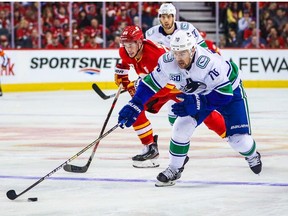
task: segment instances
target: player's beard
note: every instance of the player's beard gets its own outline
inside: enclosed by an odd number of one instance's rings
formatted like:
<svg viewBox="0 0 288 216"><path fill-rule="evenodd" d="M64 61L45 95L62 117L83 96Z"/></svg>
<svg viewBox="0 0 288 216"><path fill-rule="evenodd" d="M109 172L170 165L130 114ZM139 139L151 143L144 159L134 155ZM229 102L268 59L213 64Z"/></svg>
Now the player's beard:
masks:
<svg viewBox="0 0 288 216"><path fill-rule="evenodd" d="M174 22L171 23L173 24L169 24L168 22L166 23L161 23L163 28L164 28L165 32L171 30L172 30L173 26L174 26Z"/></svg>
<svg viewBox="0 0 288 216"><path fill-rule="evenodd" d="M192 58L190 58L188 62L184 60L182 60L182 59L177 61L177 64L179 68L184 69L188 68L192 62Z"/></svg>
<svg viewBox="0 0 288 216"><path fill-rule="evenodd" d="M184 60L180 60L178 61L177 62L178 66L182 69L184 69L188 67L188 66L185 62Z"/></svg>

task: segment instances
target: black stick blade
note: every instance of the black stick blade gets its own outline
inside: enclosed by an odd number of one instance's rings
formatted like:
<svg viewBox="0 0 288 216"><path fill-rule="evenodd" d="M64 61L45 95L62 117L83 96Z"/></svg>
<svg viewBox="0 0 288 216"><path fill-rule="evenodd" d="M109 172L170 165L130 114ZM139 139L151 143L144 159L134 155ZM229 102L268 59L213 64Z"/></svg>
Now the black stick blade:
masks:
<svg viewBox="0 0 288 216"><path fill-rule="evenodd" d="M93 83L92 86L93 89L102 99L106 100L110 98L110 96L108 96L99 88L97 84Z"/></svg>
<svg viewBox="0 0 288 216"><path fill-rule="evenodd" d="M67 164L63 167L64 170L68 172L79 173L84 173L86 172L88 168L87 166L81 167L73 165Z"/></svg>
<svg viewBox="0 0 288 216"><path fill-rule="evenodd" d="M17 194L16 194L15 190L9 190L6 194L9 199L12 200L16 199L17 198Z"/></svg>

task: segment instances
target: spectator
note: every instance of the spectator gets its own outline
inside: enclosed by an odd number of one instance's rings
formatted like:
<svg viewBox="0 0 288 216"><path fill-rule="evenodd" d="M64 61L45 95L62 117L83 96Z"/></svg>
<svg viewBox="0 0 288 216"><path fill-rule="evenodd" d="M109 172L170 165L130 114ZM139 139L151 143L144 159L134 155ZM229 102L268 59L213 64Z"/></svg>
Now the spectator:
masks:
<svg viewBox="0 0 288 216"><path fill-rule="evenodd" d="M86 10L81 10L79 13L78 23L78 27L79 29L83 29L88 26L90 26L90 20L89 20L85 11Z"/></svg>
<svg viewBox="0 0 288 216"><path fill-rule="evenodd" d="M252 21L252 17L251 19L250 14L248 10L244 10L243 17L238 20L238 33L237 33L239 37L239 38L243 38L243 34L245 30L249 28L251 26L249 26Z"/></svg>
<svg viewBox="0 0 288 216"><path fill-rule="evenodd" d="M270 48L284 48L285 43L284 39L280 36L278 36L277 28L273 27L271 28L266 40L267 40L267 47Z"/></svg>
<svg viewBox="0 0 288 216"><path fill-rule="evenodd" d="M118 48L116 49L120 48L120 35L118 32L114 34L113 37L113 41L109 44L109 48Z"/></svg>
<svg viewBox="0 0 288 216"><path fill-rule="evenodd" d="M136 15L133 19L133 25L140 26L139 17L137 16Z"/></svg>
<svg viewBox="0 0 288 216"><path fill-rule="evenodd" d="M48 44L47 43L46 49L62 49L65 47L59 42L59 38L58 34L54 33L52 36L52 43Z"/></svg>
<svg viewBox="0 0 288 216"><path fill-rule="evenodd" d="M10 25L11 24L9 19L8 16L5 11L0 11L0 35L3 34L5 34L7 36L9 35Z"/></svg>
<svg viewBox="0 0 288 216"><path fill-rule="evenodd" d="M246 11L248 11L251 18L254 19L255 19L255 10L253 10L257 7L256 6L255 2L251 3L253 2L244 2L243 10Z"/></svg>
<svg viewBox="0 0 288 216"><path fill-rule="evenodd" d="M16 31L16 48L20 49L21 48L32 48L31 31L30 33L29 27L29 23L24 17L19 24L19 26Z"/></svg>
<svg viewBox="0 0 288 216"><path fill-rule="evenodd" d="M271 2L268 6L268 10L271 17L274 17L276 15L277 3L275 2Z"/></svg>
<svg viewBox="0 0 288 216"><path fill-rule="evenodd" d="M220 29L224 29L224 25L225 27L227 23L227 8L229 4L229 2L219 2L219 27Z"/></svg>
<svg viewBox="0 0 288 216"><path fill-rule="evenodd" d="M283 32L282 33L281 35L283 39L287 41L288 35L288 21L283 27L283 29L279 32Z"/></svg>
<svg viewBox="0 0 288 216"><path fill-rule="evenodd" d="M229 32L228 36L226 40L226 46L228 47L232 47L237 48L235 47L240 47L241 43L241 42L238 38L235 30L234 29L230 29Z"/></svg>
<svg viewBox="0 0 288 216"><path fill-rule="evenodd" d="M99 46L96 42L96 34L97 33L93 32L88 36L88 41L84 44L83 48L88 49L95 49L99 48Z"/></svg>
<svg viewBox="0 0 288 216"><path fill-rule="evenodd" d="M54 12L56 16L56 18L58 18L60 22L60 23L63 27L64 24L68 24L69 20L69 17L67 11L66 13L66 9L64 5L61 5L58 10L57 6L56 8L55 6Z"/></svg>
<svg viewBox="0 0 288 216"><path fill-rule="evenodd" d="M288 24L288 17L284 9L280 8L278 8L276 12L276 14L273 18L274 24L275 22L276 27L279 32L283 29L283 27L287 22Z"/></svg>
<svg viewBox="0 0 288 216"><path fill-rule="evenodd" d="M275 27L275 26L274 22L272 18L267 18L269 19L265 20L263 24L264 24L262 28L261 29L262 35L264 38L268 38L267 37L269 33L271 28Z"/></svg>
<svg viewBox="0 0 288 216"><path fill-rule="evenodd" d="M42 19L43 27L42 25L43 32L45 32L49 29L51 29L53 25L53 21L54 17L53 16L53 12L51 7L46 6L43 10L43 14Z"/></svg>
<svg viewBox="0 0 288 216"><path fill-rule="evenodd" d="M120 10L120 14L116 16L114 23L114 27L116 28L120 27L118 26L122 24L121 23L125 22L127 27L127 25L132 25L133 23L132 24L132 19L128 16L126 7L124 6L122 6Z"/></svg>
<svg viewBox="0 0 288 216"><path fill-rule="evenodd" d="M152 7L147 7L144 11L143 9L142 18L142 31L145 32L150 28L152 27L153 23L153 16L152 18L151 13Z"/></svg>
<svg viewBox="0 0 288 216"><path fill-rule="evenodd" d="M225 35L221 35L219 39L219 48L222 49L226 47L227 47L226 44L226 39Z"/></svg>
<svg viewBox="0 0 288 216"><path fill-rule="evenodd" d="M39 39L38 30L35 28L33 28L31 32L31 38L32 44L32 48L40 48L38 45L38 37Z"/></svg>
<svg viewBox="0 0 288 216"><path fill-rule="evenodd" d="M243 48L265 48L265 46L259 39L258 45L257 42L257 36L252 36L252 37L249 43L247 43L247 45Z"/></svg>
<svg viewBox="0 0 288 216"><path fill-rule="evenodd" d="M8 39L9 38L5 35L0 35L0 47L2 47L4 49L10 48L9 42Z"/></svg>
<svg viewBox="0 0 288 216"><path fill-rule="evenodd" d="M72 7L72 18L73 20L77 20L79 16L79 14L81 10L82 9L81 4L82 3L77 2L73 2ZM81 8L80 10L80 7L81 7Z"/></svg>
<svg viewBox="0 0 288 216"><path fill-rule="evenodd" d="M243 40L247 40L251 37L253 32L256 28L256 23L255 21L251 21L249 24L248 28L244 30L243 36Z"/></svg>
<svg viewBox="0 0 288 216"><path fill-rule="evenodd" d="M253 28L250 35L248 36L250 37L245 38L247 39L243 41L242 46L242 47L246 47L249 44L251 44L252 38L254 37L258 38L257 37L259 38L259 48L264 48L263 47L263 46L261 47L260 43L261 44L265 45L264 46L265 48L266 44L266 40L261 37L260 32L258 29L254 28Z"/></svg>
<svg viewBox="0 0 288 216"><path fill-rule="evenodd" d="M242 11L239 7L238 2L232 2L234 3L230 3L230 5L227 10L227 17L228 29L232 29L236 32L237 32L238 26L238 21L243 15Z"/></svg>

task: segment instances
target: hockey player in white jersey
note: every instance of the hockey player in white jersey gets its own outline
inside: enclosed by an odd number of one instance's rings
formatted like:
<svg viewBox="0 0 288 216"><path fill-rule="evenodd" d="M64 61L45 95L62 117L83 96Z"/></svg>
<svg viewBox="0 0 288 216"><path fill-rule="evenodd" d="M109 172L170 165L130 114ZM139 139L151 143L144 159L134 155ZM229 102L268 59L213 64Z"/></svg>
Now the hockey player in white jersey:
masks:
<svg viewBox="0 0 288 216"><path fill-rule="evenodd" d="M206 43L200 33L191 23L185 22L175 21L176 17L176 9L173 4L169 3L163 3L160 7L158 11L158 17L160 24L150 28L146 31L145 35L146 39L148 39L163 45L170 48L170 42L173 35L180 30L190 31L191 33L196 40L197 44L203 47L208 48ZM223 138L226 136L226 129L223 117L217 111L213 111L204 121L204 123L208 128L216 133ZM172 126L177 117L172 111L171 107L176 102L169 100L166 104L168 111L168 120Z"/></svg>
<svg viewBox="0 0 288 216"><path fill-rule="evenodd" d="M198 45L205 47L207 47L206 43L202 37L199 32L191 23L185 22L176 21L176 9L173 4L169 3L163 3L160 7L158 11L158 17L160 24L152 27L145 32L145 38L153 41L163 45L167 47L170 47L170 42L172 37L177 31L182 30L189 31L192 33L196 40Z"/></svg>
<svg viewBox="0 0 288 216"><path fill-rule="evenodd" d="M178 31L173 37L170 43L171 51L162 55L158 61L158 65L153 72L145 77L140 83L132 100L120 110L118 120L120 122L124 122L125 127L130 127L138 116L146 101L167 84L175 85L183 94L178 97L183 101L172 105L172 110L178 117L173 125L172 136L170 140L170 162L168 168L158 175L156 186L167 186L174 185L176 180L180 178L188 158L187 154L190 146L190 139L195 129L207 116L212 110L218 110L224 117L226 126L227 140L231 147L245 157L251 170L256 174L260 173L262 169L261 155L256 151L256 144L251 135L247 98L241 81L238 67L235 63L226 61L221 56L210 51L198 45L194 37L187 31Z"/></svg>
<svg viewBox="0 0 288 216"><path fill-rule="evenodd" d="M170 47L170 42L172 37L177 31L182 30L186 30L191 32L200 46L207 47L206 43L202 37L199 32L191 23L185 22L176 21L176 9L174 5L170 3L162 3L158 11L158 19L160 23L160 24L152 27L145 32L145 38L163 45L167 47ZM167 102L168 114L168 118L171 125L173 124L177 117L173 112L172 113L171 107L174 103L173 101L169 101Z"/></svg>

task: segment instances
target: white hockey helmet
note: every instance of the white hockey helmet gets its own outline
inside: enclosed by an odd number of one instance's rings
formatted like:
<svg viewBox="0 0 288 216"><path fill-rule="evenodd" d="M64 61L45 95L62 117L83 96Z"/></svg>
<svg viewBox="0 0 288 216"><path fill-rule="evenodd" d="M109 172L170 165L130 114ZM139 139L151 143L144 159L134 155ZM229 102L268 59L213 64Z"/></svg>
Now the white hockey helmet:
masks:
<svg viewBox="0 0 288 216"><path fill-rule="evenodd" d="M187 31L179 30L173 36L170 42L170 47L172 51L177 51L190 50L195 47L197 43L195 38L193 36L191 32Z"/></svg>
<svg viewBox="0 0 288 216"><path fill-rule="evenodd" d="M175 21L176 15L176 9L174 5L170 3L163 3L160 7L158 11L158 17L160 20L160 16L163 14L173 14L174 18Z"/></svg>

